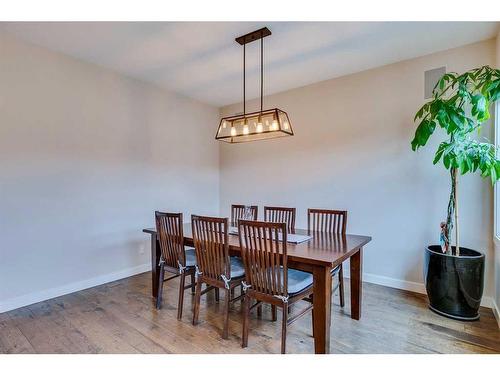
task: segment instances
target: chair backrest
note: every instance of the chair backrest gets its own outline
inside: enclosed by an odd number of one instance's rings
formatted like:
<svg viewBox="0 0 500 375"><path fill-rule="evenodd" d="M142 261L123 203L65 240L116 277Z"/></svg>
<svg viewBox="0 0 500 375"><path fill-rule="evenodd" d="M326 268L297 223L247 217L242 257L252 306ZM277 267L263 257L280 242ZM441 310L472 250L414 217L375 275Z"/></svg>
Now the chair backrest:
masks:
<svg viewBox="0 0 500 375"><path fill-rule="evenodd" d="M246 284L251 285L251 289L256 292L269 295L273 297L280 296L288 296L287 249L287 231L285 223L280 223L240 220L238 227L241 255L245 269L245 279Z"/></svg>
<svg viewBox="0 0 500 375"><path fill-rule="evenodd" d="M269 222L279 223L284 222L286 225L287 230L291 233L295 233L295 226L296 208L282 207L276 207L264 206L264 221Z"/></svg>
<svg viewBox="0 0 500 375"><path fill-rule="evenodd" d="M231 224L235 226L237 225L237 221L241 219L248 220L252 219L253 220L257 220L258 216L258 206L252 205L253 206L238 205L234 205L234 203L231 207ZM245 218L246 210L249 210L251 215L252 215L252 218L246 217Z"/></svg>
<svg viewBox="0 0 500 375"><path fill-rule="evenodd" d="M185 266L184 238L183 233L183 218L182 213L168 213L156 211L155 214L155 219L157 232L157 236L160 247L162 259L167 267L178 269Z"/></svg>
<svg viewBox="0 0 500 375"><path fill-rule="evenodd" d="M347 218L347 211L338 210L318 209L308 209L308 231L322 232L333 233L346 234Z"/></svg>
<svg viewBox="0 0 500 375"><path fill-rule="evenodd" d="M228 279L230 278L230 266L228 236L228 218L207 217L192 215L191 224L192 222L192 232L198 268L205 278L219 281L224 279L220 276L223 275Z"/></svg>

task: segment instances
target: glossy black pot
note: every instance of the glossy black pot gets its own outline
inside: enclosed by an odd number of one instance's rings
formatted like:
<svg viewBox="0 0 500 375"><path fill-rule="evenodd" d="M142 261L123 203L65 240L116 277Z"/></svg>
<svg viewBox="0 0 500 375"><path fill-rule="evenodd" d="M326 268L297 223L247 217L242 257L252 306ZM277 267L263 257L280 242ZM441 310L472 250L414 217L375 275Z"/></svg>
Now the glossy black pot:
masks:
<svg viewBox="0 0 500 375"><path fill-rule="evenodd" d="M480 318L478 312L483 292L484 284L484 262L485 258L484 254L471 249L460 247L460 257L443 254L439 245L434 245L427 248L425 252L424 267L424 280L430 304L430 309L442 315L459 320L476 320Z"/></svg>

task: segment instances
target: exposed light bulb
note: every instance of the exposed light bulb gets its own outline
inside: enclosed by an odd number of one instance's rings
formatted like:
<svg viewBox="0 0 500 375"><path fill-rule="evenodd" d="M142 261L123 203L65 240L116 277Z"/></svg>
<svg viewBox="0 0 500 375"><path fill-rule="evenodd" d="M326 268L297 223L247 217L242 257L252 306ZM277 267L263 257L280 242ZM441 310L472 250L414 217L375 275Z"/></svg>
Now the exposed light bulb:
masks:
<svg viewBox="0 0 500 375"><path fill-rule="evenodd" d="M256 127L256 132L258 133L262 133L263 129L263 127L262 123L259 122Z"/></svg>
<svg viewBox="0 0 500 375"><path fill-rule="evenodd" d="M277 120L274 120L272 121L271 130L276 131L274 130L278 130L278 124Z"/></svg>
<svg viewBox="0 0 500 375"><path fill-rule="evenodd" d="M227 125L226 121L223 121L222 126L223 129L225 129Z"/></svg>
<svg viewBox="0 0 500 375"><path fill-rule="evenodd" d="M288 121L285 121L283 125L285 130L288 130L289 129L289 125Z"/></svg>
<svg viewBox="0 0 500 375"><path fill-rule="evenodd" d="M235 127L231 127L231 136L233 136L233 137L237 135L237 132Z"/></svg>
<svg viewBox="0 0 500 375"><path fill-rule="evenodd" d="M244 135L248 135L249 134L249 130L248 125L244 125L243 129L243 133Z"/></svg>

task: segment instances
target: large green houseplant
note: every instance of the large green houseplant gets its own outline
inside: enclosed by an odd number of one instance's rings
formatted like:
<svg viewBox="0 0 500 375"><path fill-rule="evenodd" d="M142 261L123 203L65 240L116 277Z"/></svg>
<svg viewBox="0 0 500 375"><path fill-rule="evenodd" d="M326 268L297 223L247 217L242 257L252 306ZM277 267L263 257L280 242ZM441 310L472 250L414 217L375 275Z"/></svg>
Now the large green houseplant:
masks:
<svg viewBox="0 0 500 375"><path fill-rule="evenodd" d="M419 123L411 144L413 152L424 146L438 127L445 131L448 139L440 143L434 158L434 164L441 163L450 172L451 188L448 205L446 222L442 223L441 246L429 246L426 250L424 269L425 281L431 309L448 316L461 319L478 319L477 312L482 294L484 273L484 255L474 250L464 248L460 246L458 184L460 175L477 172L483 177L489 177L493 185L500 177L500 160L496 155L496 147L486 140L480 141L481 126L490 118L490 105L500 98L500 70L484 66L461 74L447 73L436 83L431 100L425 103L417 112L415 118ZM450 245L454 228L455 246Z"/></svg>

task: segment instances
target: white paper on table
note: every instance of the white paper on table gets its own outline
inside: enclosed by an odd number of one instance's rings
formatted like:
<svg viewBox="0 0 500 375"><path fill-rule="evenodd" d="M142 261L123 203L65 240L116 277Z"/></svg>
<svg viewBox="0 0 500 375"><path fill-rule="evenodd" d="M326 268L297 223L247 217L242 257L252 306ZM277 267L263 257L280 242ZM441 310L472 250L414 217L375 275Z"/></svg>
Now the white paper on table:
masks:
<svg viewBox="0 0 500 375"><path fill-rule="evenodd" d="M309 240L313 238L311 237L313 236L288 233L287 236L287 242L292 243L298 244ZM229 232L229 234L238 235L238 228L236 227L230 227ZM278 240L282 242L282 235L280 232L278 235Z"/></svg>

